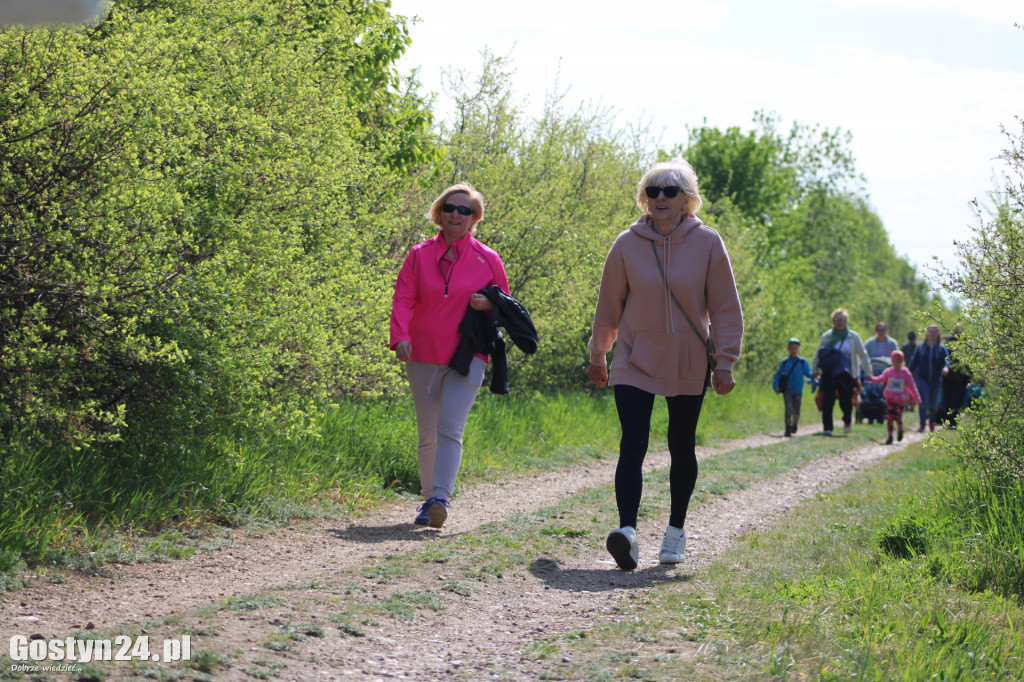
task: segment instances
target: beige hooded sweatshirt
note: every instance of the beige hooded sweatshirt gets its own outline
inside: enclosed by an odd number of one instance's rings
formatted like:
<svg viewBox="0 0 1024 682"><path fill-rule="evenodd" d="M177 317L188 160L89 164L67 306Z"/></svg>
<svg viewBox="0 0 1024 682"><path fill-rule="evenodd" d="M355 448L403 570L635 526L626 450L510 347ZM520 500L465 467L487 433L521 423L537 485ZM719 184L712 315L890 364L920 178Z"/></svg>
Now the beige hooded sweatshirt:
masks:
<svg viewBox="0 0 1024 682"><path fill-rule="evenodd" d="M607 353L616 345L608 383L631 385L658 396L697 395L703 392L707 368L704 340L711 334L718 370L730 372L740 353L743 331L743 315L729 256L720 235L694 215L686 217L667 237L660 234L649 217L645 216L619 235L609 252L604 269L589 347L593 364L604 364ZM703 336L699 338L670 296L651 246L653 242L673 292Z"/></svg>

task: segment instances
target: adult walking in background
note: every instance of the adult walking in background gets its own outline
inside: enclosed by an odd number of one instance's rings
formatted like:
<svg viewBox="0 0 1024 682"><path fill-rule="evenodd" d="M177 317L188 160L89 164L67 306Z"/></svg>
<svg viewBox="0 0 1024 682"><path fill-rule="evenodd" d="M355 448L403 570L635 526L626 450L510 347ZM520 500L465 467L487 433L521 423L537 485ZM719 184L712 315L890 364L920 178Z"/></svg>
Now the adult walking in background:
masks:
<svg viewBox="0 0 1024 682"><path fill-rule="evenodd" d="M407 256L396 281L391 318L390 347L401 361L407 363L407 372L416 410L418 434L418 462L424 501L417 511L415 523L440 529L446 520L462 456L462 436L471 407L482 384L486 357L478 354L474 356L465 376L449 367L461 339L459 328L468 307L481 311L492 311L495 305L479 291L493 285L509 294L509 288L503 263L496 252L477 240L474 235L478 223L484 216L483 196L469 184L457 184L446 189L431 205L428 217L440 229L437 235L413 247Z"/></svg>
<svg viewBox="0 0 1024 682"><path fill-rule="evenodd" d="M702 203L694 169L681 159L655 165L640 180L635 201L644 214L615 240L605 263L595 315L587 376L598 386L612 385L622 431L615 480L619 527L610 533L605 544L619 567L628 571L638 566L639 546L636 529L642 490L642 465L648 448L651 415L656 395L665 396L669 412L668 443L671 458L670 475L671 509L659 556L661 563L681 563L685 552L685 518L698 473L695 449L696 429L707 385L711 384L720 396L729 393L735 385L732 368L739 357L743 330L742 310L729 257L721 236L695 216ZM607 354L615 343L614 360L609 373ZM716 365L709 378L709 354Z"/></svg>
<svg viewBox="0 0 1024 682"><path fill-rule="evenodd" d="M937 406L942 378L948 372L949 356L948 350L941 341L939 327L933 324L927 327L925 341L919 344L909 364L909 368L914 376L921 399L919 414L920 425L918 431L923 432L927 426L930 431L934 432Z"/></svg>
<svg viewBox="0 0 1024 682"><path fill-rule="evenodd" d="M909 369L910 362L912 359L917 346L917 336L915 330L908 331L907 337L908 341L900 349L904 355L905 361L905 366ZM913 405L909 405L906 409L907 412L911 412L915 409ZM915 375L915 383L917 379Z"/></svg>
<svg viewBox="0 0 1024 682"><path fill-rule="evenodd" d="M956 343L959 339L961 332L960 324L953 327L953 332L946 341L949 356L948 369L942 380L942 398L940 402L939 413L936 418L944 427L955 428L960 412L965 409L967 401L968 386L971 382L971 375L969 370L956 356Z"/></svg>
<svg viewBox="0 0 1024 682"><path fill-rule="evenodd" d="M908 332L907 337L908 341L900 349L907 363L909 363L912 358L918 344L917 341L917 336L915 331L912 330Z"/></svg>
<svg viewBox="0 0 1024 682"><path fill-rule="evenodd" d="M840 307L831 314L832 328L823 334L818 350L815 354L812 367L815 378L820 378L819 390L822 402L822 421L824 434L831 437L833 430L833 410L837 397L841 408L845 434L851 431L854 391L860 391L860 370L863 365L867 376L871 376L870 361L859 334L849 328L849 312Z"/></svg>
<svg viewBox="0 0 1024 682"><path fill-rule="evenodd" d="M866 377L876 376L882 373L885 367L890 365L892 352L899 349L897 342L888 335L888 328L885 322L878 322L875 329L876 335L864 343L865 350L870 358L884 358L884 362L870 363L866 369Z"/></svg>

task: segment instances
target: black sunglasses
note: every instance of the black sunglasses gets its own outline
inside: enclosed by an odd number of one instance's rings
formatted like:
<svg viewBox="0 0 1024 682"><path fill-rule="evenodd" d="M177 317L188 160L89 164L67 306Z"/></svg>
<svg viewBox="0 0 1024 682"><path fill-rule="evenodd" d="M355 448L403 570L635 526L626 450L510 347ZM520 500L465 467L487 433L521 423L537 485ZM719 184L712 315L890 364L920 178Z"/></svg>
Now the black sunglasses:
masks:
<svg viewBox="0 0 1024 682"><path fill-rule="evenodd" d="M664 187L650 186L645 187L645 192L648 198L653 199L657 198L660 192L664 192L665 197L671 199L676 197L680 193L681 188L677 186L668 186Z"/></svg>
<svg viewBox="0 0 1024 682"><path fill-rule="evenodd" d="M445 203L441 208L442 212L447 213L452 213L457 211L461 216L469 216L474 214L474 210L470 206L456 205L449 203Z"/></svg>

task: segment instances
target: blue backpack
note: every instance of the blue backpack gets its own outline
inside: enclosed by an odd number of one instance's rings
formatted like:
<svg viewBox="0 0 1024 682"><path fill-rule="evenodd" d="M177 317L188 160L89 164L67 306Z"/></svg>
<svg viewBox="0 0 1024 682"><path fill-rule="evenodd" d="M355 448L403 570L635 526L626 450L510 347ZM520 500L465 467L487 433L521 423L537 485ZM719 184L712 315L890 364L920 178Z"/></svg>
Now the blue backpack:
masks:
<svg viewBox="0 0 1024 682"><path fill-rule="evenodd" d="M840 372L842 365L842 353L838 348L832 347L829 348L823 347L818 349L817 354L818 365L823 375L824 374L832 375Z"/></svg>

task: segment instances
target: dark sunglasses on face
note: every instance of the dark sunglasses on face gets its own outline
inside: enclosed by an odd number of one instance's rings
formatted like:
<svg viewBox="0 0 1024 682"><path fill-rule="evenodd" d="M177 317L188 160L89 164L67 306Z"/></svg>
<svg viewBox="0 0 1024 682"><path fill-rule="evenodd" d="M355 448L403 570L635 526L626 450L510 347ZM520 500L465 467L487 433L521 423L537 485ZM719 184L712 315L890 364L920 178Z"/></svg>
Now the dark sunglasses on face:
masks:
<svg viewBox="0 0 1024 682"><path fill-rule="evenodd" d="M452 213L457 211L461 216L469 216L474 214L474 210L470 206L456 205L449 203L444 203L441 209L443 213Z"/></svg>
<svg viewBox="0 0 1024 682"><path fill-rule="evenodd" d="M650 186L645 187L645 192L648 198L653 199L657 198L660 192L664 192L665 197L671 199L676 197L682 189L677 186L668 186L664 187Z"/></svg>

